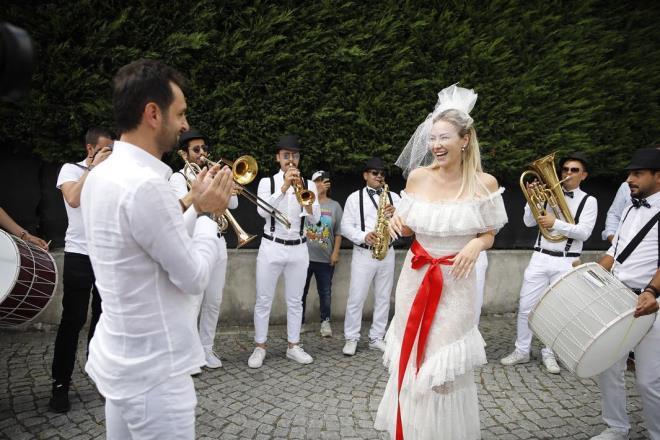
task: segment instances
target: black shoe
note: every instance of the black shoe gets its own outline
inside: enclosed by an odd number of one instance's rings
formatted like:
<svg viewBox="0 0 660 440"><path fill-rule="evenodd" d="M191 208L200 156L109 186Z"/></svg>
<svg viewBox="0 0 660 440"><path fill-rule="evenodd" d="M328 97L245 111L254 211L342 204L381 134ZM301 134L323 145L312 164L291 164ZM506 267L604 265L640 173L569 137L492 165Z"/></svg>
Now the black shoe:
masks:
<svg viewBox="0 0 660 440"><path fill-rule="evenodd" d="M70 408L70 404L68 394L69 384L53 383L52 390L52 394L51 398L49 402L49 407L53 412L58 413L63 413L68 412Z"/></svg>

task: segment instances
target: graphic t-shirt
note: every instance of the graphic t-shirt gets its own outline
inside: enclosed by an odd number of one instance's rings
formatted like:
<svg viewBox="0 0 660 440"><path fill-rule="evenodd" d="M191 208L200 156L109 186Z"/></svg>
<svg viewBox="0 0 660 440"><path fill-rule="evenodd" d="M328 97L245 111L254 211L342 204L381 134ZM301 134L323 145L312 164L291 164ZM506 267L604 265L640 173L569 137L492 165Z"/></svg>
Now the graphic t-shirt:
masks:
<svg viewBox="0 0 660 440"><path fill-rule="evenodd" d="M328 263L330 262L330 257L333 251L335 236L340 235L340 225L343 212L339 203L330 199L320 204L321 210L321 216L318 223L311 225L306 221L305 231L308 241L307 240L310 261Z"/></svg>

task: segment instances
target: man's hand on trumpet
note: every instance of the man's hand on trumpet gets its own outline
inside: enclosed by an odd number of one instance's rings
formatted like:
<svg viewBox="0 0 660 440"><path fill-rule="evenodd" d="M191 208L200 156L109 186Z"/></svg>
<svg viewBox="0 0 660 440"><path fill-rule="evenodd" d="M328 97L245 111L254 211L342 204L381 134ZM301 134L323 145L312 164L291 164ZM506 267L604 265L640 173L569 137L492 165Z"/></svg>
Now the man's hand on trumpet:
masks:
<svg viewBox="0 0 660 440"><path fill-rule="evenodd" d="M220 214L224 213L227 208L231 196L234 189L234 184L231 169L223 166L222 170L218 164L209 169L203 169L196 179L192 186L191 191L192 198L195 209L198 213L206 213L208 212Z"/></svg>
<svg viewBox="0 0 660 440"><path fill-rule="evenodd" d="M296 181L300 178L300 173L298 169L293 164L289 164L285 173L284 174L284 179L283 184L281 189L282 193L286 193L289 188L290 187L294 186Z"/></svg>

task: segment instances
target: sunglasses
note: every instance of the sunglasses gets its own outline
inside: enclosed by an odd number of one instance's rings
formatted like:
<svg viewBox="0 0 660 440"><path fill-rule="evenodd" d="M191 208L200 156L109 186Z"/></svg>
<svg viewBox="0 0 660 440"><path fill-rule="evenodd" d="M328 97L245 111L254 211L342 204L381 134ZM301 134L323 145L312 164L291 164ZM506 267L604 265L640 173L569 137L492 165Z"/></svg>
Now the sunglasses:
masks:
<svg viewBox="0 0 660 440"><path fill-rule="evenodd" d="M199 146L195 146L190 149L196 154L199 154L201 150L203 150L208 153L209 151L209 146L207 145L203 145Z"/></svg>
<svg viewBox="0 0 660 440"><path fill-rule="evenodd" d="M369 170L370 174L375 177L380 176L385 177L385 171L381 170Z"/></svg>
<svg viewBox="0 0 660 440"><path fill-rule="evenodd" d="M300 153L282 153L282 158L285 160L299 160L300 158Z"/></svg>
<svg viewBox="0 0 660 440"><path fill-rule="evenodd" d="M562 171L565 172L578 173L582 171L580 168L574 167L562 167Z"/></svg>

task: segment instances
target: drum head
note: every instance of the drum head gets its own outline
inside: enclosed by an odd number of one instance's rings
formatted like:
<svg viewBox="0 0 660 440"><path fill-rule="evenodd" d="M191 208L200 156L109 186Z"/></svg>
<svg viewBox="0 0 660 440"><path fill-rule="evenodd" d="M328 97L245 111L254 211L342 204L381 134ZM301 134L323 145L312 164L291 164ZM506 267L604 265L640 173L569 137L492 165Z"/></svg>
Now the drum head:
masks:
<svg viewBox="0 0 660 440"><path fill-rule="evenodd" d="M613 365L633 349L652 327L656 318L656 314L648 315L637 318L633 317L634 309L622 316L615 322L605 328L594 340L588 347L579 361L576 368L576 375L582 378L588 378L601 373Z"/></svg>
<svg viewBox="0 0 660 440"><path fill-rule="evenodd" d="M5 232L0 230L0 304L8 296L15 284L20 268L19 258L19 253L15 243L11 236Z"/></svg>

